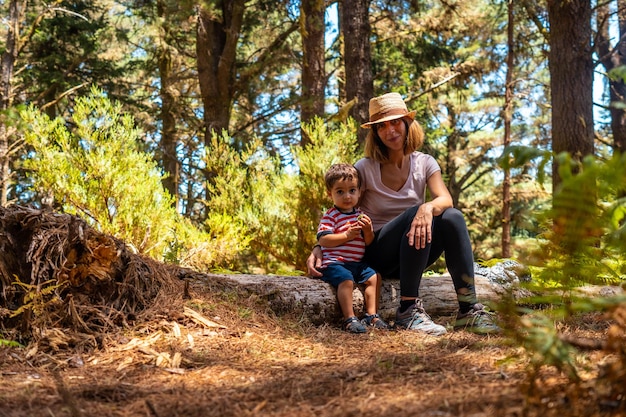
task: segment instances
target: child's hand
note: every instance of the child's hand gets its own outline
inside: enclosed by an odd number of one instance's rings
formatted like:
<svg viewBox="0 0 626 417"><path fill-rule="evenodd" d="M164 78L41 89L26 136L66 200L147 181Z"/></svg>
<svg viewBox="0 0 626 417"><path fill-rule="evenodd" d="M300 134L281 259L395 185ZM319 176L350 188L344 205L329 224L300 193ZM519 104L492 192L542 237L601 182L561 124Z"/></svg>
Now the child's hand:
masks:
<svg viewBox="0 0 626 417"><path fill-rule="evenodd" d="M370 217L363 213L361 213L357 218L359 224L363 230L367 230L372 228L372 223Z"/></svg>
<svg viewBox="0 0 626 417"><path fill-rule="evenodd" d="M372 242L374 238L374 234L373 225L370 217L363 213L358 216L358 223L361 227L362 232L366 245L368 245Z"/></svg>
<svg viewBox="0 0 626 417"><path fill-rule="evenodd" d="M360 235L362 228L360 221L356 223L351 223L349 222L345 225L349 228L345 231L346 236L348 240L349 241L354 239Z"/></svg>

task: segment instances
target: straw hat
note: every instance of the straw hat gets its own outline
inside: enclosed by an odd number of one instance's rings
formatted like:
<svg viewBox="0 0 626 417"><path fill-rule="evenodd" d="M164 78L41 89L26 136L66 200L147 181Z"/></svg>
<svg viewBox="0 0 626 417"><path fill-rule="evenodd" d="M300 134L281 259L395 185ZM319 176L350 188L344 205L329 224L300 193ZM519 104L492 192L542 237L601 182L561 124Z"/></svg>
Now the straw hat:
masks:
<svg viewBox="0 0 626 417"><path fill-rule="evenodd" d="M412 119L414 118L416 111L409 112L405 103L399 93L387 93L369 100L369 112L370 118L369 122L362 124L361 127L365 128L369 128L374 124L404 117Z"/></svg>

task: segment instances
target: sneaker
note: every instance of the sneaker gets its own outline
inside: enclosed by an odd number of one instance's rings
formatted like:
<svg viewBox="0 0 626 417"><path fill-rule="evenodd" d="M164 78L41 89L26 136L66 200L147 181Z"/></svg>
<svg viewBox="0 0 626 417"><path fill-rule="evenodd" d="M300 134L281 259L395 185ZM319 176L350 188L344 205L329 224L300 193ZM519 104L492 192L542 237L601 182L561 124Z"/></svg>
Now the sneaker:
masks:
<svg viewBox="0 0 626 417"><path fill-rule="evenodd" d="M366 333L367 331L366 327L359 321L357 317L353 316L343 321L343 329L348 332L351 333Z"/></svg>
<svg viewBox="0 0 626 417"><path fill-rule="evenodd" d="M438 336L447 333L446 328L433 322L429 315L424 310L421 300L417 299L415 303L404 312L400 312L400 308L396 312L396 317L395 326L400 328L422 332L431 335Z"/></svg>
<svg viewBox="0 0 626 417"><path fill-rule="evenodd" d="M360 322L367 327L371 327L375 329L386 329L384 330L390 329L390 326L381 318L379 314L374 314L370 315L366 313L364 317Z"/></svg>
<svg viewBox="0 0 626 417"><path fill-rule="evenodd" d="M460 329L462 328L468 331L478 334L492 334L501 332L501 328L495 323L495 314L486 310L485 306L479 303L473 305L471 310L469 312L462 314L458 313L454 326L455 329Z"/></svg>

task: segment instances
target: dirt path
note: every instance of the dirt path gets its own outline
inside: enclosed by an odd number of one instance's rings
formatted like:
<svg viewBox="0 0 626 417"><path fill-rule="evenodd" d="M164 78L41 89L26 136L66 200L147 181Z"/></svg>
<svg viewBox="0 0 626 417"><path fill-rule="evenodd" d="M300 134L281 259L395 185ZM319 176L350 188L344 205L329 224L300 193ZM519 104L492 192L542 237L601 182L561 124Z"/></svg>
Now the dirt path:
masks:
<svg viewBox="0 0 626 417"><path fill-rule="evenodd" d="M274 317L263 304L253 298L239 299L237 294L208 294L194 287L191 300L172 300L170 313L103 336L98 349L89 350L76 346L61 346L55 351L53 334L36 352L33 347L0 349L0 416L297 416L327 417L334 416L594 416L621 415L624 399L612 404L597 400L601 392L594 389L597 365L609 359L600 350L581 354L579 359L588 364L589 371L580 384L571 384L553 368L543 368L532 390L528 389L528 361L523 350L505 337L480 337L461 331L438 338L420 336L406 331L374 332L364 335L349 335L332 325L312 327L295 317ZM585 322L570 330L601 337L606 330L606 324L591 325ZM186 307L201 314L208 322L184 313ZM446 325L452 317L437 317L436 321Z"/></svg>

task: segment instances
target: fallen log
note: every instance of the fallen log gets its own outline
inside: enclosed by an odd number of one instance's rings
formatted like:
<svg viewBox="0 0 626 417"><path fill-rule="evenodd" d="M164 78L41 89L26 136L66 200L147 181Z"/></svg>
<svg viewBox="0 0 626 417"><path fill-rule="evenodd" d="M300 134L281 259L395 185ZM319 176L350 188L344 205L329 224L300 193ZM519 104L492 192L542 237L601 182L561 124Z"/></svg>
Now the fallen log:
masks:
<svg viewBox="0 0 626 417"><path fill-rule="evenodd" d="M265 300L273 311L279 315L287 313L301 315L314 324L321 324L338 321L342 316L336 298L336 293L332 286L318 279L302 276L259 275L239 274L202 274L192 271L181 271L180 279L191 278L214 290L234 289ZM517 262L506 260L489 268L476 265L475 283L478 300L487 305L494 306L506 296L511 295L516 301L533 294L523 289L519 285L520 281L527 281L531 278ZM448 274L424 276L420 288L420 294L427 312L433 316L444 316L456 314L458 304L451 278ZM385 319L393 319L400 300L400 285L398 279L383 279L381 294L380 313ZM579 289L583 295L606 297L624 293L620 286L589 286ZM361 289L354 289L353 300L356 315L363 314L363 295Z"/></svg>
<svg viewBox="0 0 626 417"><path fill-rule="evenodd" d="M240 274L199 274L190 270L180 278L192 278L208 286L213 290L236 289L261 298L267 301L271 309L278 314L289 313L303 315L315 325L339 320L341 314L336 298L336 293L332 286L318 279L302 276L258 275ZM425 308L431 315L438 316L454 314L457 310L458 304L451 278L448 274L423 277L420 292ZM478 273L475 277L478 300L488 305L500 301L507 293L512 293L514 297L520 297L524 294L522 290L516 287L520 279L516 273L511 273L519 264L507 269L508 274L498 274L496 280L493 276L493 268L475 267ZM380 314L387 319L392 318L399 303L400 295L400 285L398 279L383 279L380 306ZM363 313L363 299L362 288L353 291L353 301L357 315ZM529 278L526 276L521 276L522 281Z"/></svg>
<svg viewBox="0 0 626 417"><path fill-rule="evenodd" d="M204 274L195 276L213 289L236 289L266 300L272 310L279 315L284 313L301 314L314 324L321 324L338 320L341 314L336 298L336 293L332 286L318 279L301 276L256 275L240 274ZM450 276L431 276L423 279L420 289L426 310L433 315L451 314L456 311L457 303ZM385 279L383 283L381 293L380 312L383 317L391 318L399 304L400 290L399 279ZM485 283L487 278L476 276L477 292L481 301L498 301L502 295L501 289ZM361 315L363 311L363 296L360 288L353 291L353 301L356 315Z"/></svg>

